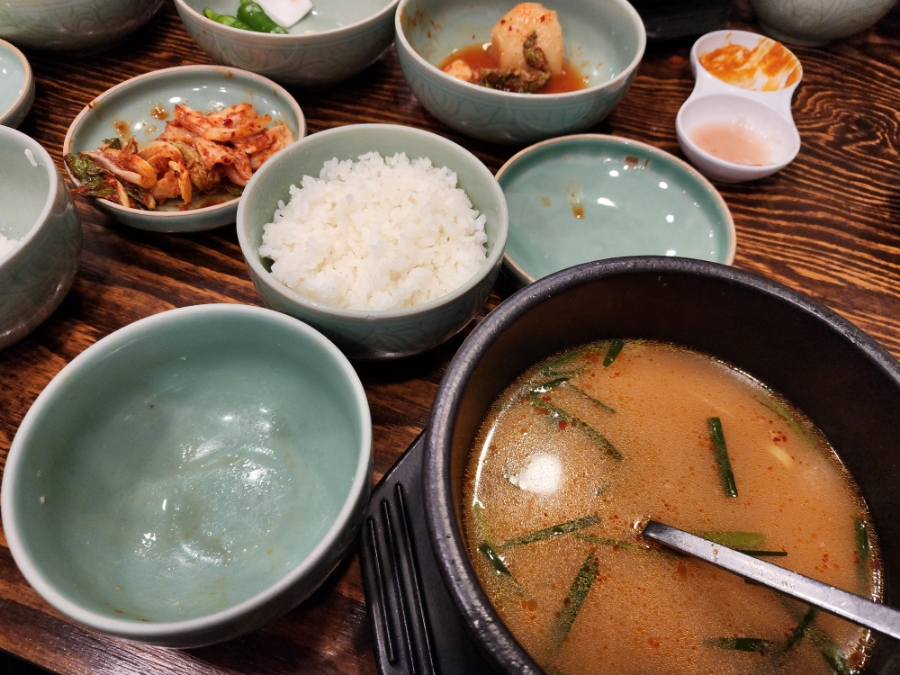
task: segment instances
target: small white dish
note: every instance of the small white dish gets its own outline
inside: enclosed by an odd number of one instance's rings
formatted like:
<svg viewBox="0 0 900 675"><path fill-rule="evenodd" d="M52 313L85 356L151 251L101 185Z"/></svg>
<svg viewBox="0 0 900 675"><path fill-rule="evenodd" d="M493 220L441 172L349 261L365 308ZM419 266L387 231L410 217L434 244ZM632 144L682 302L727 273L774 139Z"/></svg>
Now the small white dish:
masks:
<svg viewBox="0 0 900 675"><path fill-rule="evenodd" d="M800 136L791 114L792 96L802 76L802 69L796 57L781 44L758 34L742 31L716 31L699 38L691 50L691 64L696 80L695 88L676 116L676 132L682 151L696 168L711 179L731 183L758 179L774 174L793 161L800 149ZM765 69L759 63L767 56L769 60Z"/></svg>

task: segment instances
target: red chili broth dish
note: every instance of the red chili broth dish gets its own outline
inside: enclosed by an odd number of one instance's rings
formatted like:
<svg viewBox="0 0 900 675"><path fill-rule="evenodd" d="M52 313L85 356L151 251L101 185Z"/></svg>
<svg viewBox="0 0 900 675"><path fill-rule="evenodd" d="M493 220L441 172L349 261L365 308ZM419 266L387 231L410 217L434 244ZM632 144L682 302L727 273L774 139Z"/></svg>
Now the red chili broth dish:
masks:
<svg viewBox="0 0 900 675"><path fill-rule="evenodd" d="M500 67L499 61L494 55L490 47L490 43L484 44L475 44L453 51L438 67L444 71L450 64L457 60L462 60L474 71L484 68L489 69L496 69ZM576 66L566 59L563 59L563 72L559 74L553 74L545 86L538 90L535 94L548 94L567 93L587 88L588 79L582 75Z"/></svg>
<svg viewBox="0 0 900 675"><path fill-rule="evenodd" d="M877 600L882 596L881 565L870 516L855 484L822 434L801 413L752 378L725 363L693 351L661 343L616 341L589 345L553 357L530 369L502 394L483 423L471 453L466 476L464 525L468 551L485 591L514 636L550 675L702 674L739 675L851 673L863 666L873 641L868 630L809 607L698 560L672 552L639 535L649 518L685 529L827 583ZM721 429L734 483L715 448L716 429Z"/></svg>

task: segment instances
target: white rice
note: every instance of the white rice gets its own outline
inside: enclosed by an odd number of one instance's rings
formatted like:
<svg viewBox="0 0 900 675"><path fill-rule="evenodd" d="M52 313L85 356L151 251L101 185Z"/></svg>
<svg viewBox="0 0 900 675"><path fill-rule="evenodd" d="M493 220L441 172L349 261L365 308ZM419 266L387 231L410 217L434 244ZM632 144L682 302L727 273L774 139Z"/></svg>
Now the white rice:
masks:
<svg viewBox="0 0 900 675"><path fill-rule="evenodd" d="M3 258L6 254L10 252L15 248L19 241L14 239L9 239L4 235L0 232L0 258Z"/></svg>
<svg viewBox="0 0 900 675"><path fill-rule="evenodd" d="M289 204L280 201L272 223L265 225L259 255L273 259L272 272L277 280L296 292L323 304L356 310L392 310L417 305L446 295L472 278L486 261L485 215L479 215L463 190L457 187L457 175L446 167L434 168L429 157L410 161L403 152L384 159L375 152L359 156L359 161L333 159L325 163L318 178L303 176L300 189L292 184Z"/></svg>

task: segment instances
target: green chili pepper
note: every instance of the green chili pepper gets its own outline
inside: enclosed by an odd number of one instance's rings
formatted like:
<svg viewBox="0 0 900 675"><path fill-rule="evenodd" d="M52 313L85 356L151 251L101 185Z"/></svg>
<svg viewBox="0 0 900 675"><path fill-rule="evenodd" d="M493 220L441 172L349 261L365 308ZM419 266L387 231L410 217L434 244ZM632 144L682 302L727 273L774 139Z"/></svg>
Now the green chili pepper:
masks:
<svg viewBox="0 0 900 675"><path fill-rule="evenodd" d="M203 12L206 17L220 24L239 29L246 30L252 30L250 26L245 23L234 16L226 15L222 15L215 12L208 8L204 8Z"/></svg>
<svg viewBox="0 0 900 675"><path fill-rule="evenodd" d="M241 0L241 4L237 12L237 18L249 26L251 30L258 32L280 34L288 34L287 30L273 21L265 12L261 6L256 2Z"/></svg>

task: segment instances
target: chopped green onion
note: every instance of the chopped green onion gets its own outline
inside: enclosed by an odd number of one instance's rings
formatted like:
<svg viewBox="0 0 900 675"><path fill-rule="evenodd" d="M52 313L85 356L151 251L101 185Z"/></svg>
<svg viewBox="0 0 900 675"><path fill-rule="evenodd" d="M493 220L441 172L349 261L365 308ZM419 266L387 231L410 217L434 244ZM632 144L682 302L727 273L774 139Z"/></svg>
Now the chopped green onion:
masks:
<svg viewBox="0 0 900 675"><path fill-rule="evenodd" d="M704 645L708 647L720 649L759 653L765 654L774 650L778 644L777 642L758 638L739 638L709 638L704 641Z"/></svg>
<svg viewBox="0 0 900 675"><path fill-rule="evenodd" d="M610 366L615 360L621 351L625 344L623 340L614 340L610 345L603 362L603 366L606 367Z"/></svg>
<svg viewBox="0 0 900 675"><path fill-rule="evenodd" d="M592 402L604 410L610 413L616 413L615 409L592 396L578 387L570 383L567 383L567 387L573 390L581 396Z"/></svg>
<svg viewBox="0 0 900 675"><path fill-rule="evenodd" d="M539 385L531 389L531 394L536 394L545 393L567 382L570 378L570 376L564 376L549 381Z"/></svg>
<svg viewBox="0 0 900 675"><path fill-rule="evenodd" d="M817 624L813 623L807 630L808 637L811 643L837 675L852 675L853 672L850 667L846 656L841 648L829 634ZM785 608L794 619L800 621L803 614L802 606L791 598L778 594L780 600Z"/></svg>
<svg viewBox="0 0 900 675"><path fill-rule="evenodd" d="M763 550L743 549L734 549L738 552L748 555L758 557L783 557L787 556L787 552L785 551Z"/></svg>
<svg viewBox="0 0 900 675"><path fill-rule="evenodd" d="M542 375L549 377L564 375L571 375L580 371L584 368L579 368L569 371L559 371L560 367L567 365L577 358L582 356L590 351L589 349L582 349L569 352L549 362L542 367L540 371Z"/></svg>
<svg viewBox="0 0 900 675"><path fill-rule="evenodd" d="M771 661L773 665L781 665L789 653L798 645L810 628L818 612L816 608L810 608L803 616L786 641L771 653Z"/></svg>
<svg viewBox="0 0 900 675"><path fill-rule="evenodd" d="M621 460L622 456L616 449L607 439L585 422L562 409L546 401L533 393L529 400L533 406L547 411L554 417L569 424L571 424L579 429L599 445L611 456L617 460Z"/></svg>
<svg viewBox="0 0 900 675"><path fill-rule="evenodd" d="M858 517L854 519L854 526L856 538L857 572L858 582L863 593L868 593L870 589L871 577L870 557L871 553L867 525L865 521Z"/></svg>
<svg viewBox="0 0 900 675"><path fill-rule="evenodd" d="M599 523L601 519L598 515L593 514L574 520L565 522L512 538L500 544L498 548L501 550L517 546L525 545L552 538L590 527Z"/></svg>
<svg viewBox="0 0 900 675"><path fill-rule="evenodd" d="M809 429L799 423L792 412L773 396L769 396L766 400L759 400L760 404L776 414L786 421L793 430L811 446L815 448L821 447L818 442Z"/></svg>
<svg viewBox="0 0 900 675"><path fill-rule="evenodd" d="M501 557L491 545L485 542L478 546L478 549L499 574L511 577L511 573Z"/></svg>
<svg viewBox="0 0 900 675"><path fill-rule="evenodd" d="M588 554L571 585L554 627L553 632L553 641L557 648L562 644L572 627L579 611L587 596L599 571L599 564L593 552Z"/></svg>
<svg viewBox="0 0 900 675"><path fill-rule="evenodd" d="M728 454L720 419L717 417L712 417L707 420L709 432L714 448L715 457L718 465L723 487L726 497L736 498L738 494L734 476L731 466Z"/></svg>
<svg viewBox="0 0 900 675"><path fill-rule="evenodd" d="M766 539L765 535L761 533L740 531L698 531L693 534L730 548L741 549L746 549L757 548L765 544Z"/></svg>
<svg viewBox="0 0 900 675"><path fill-rule="evenodd" d="M495 541L487 521L484 507L479 503L473 503L472 512L475 529L475 533L478 540L483 541L494 547Z"/></svg>
<svg viewBox="0 0 900 675"><path fill-rule="evenodd" d="M652 549L644 548L640 546L618 540L590 535L579 532L574 535L575 538L588 543L644 553L652 552Z"/></svg>

